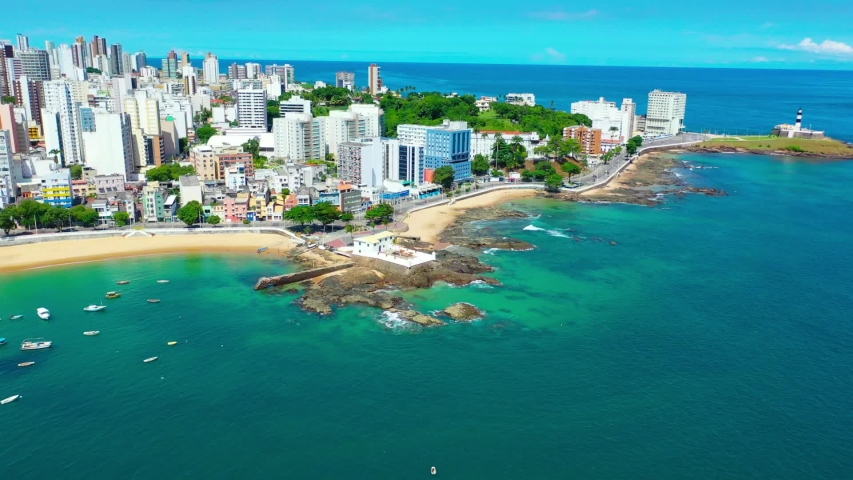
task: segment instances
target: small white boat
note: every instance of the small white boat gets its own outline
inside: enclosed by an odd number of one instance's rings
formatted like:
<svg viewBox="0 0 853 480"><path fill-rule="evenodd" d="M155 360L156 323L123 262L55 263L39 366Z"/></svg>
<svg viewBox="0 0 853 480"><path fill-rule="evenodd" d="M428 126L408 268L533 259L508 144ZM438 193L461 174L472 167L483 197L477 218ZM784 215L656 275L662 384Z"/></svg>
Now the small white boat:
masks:
<svg viewBox="0 0 853 480"><path fill-rule="evenodd" d="M35 363L34 361L31 361L27 362L23 362L18 364L18 367L26 367L34 365Z"/></svg>
<svg viewBox="0 0 853 480"><path fill-rule="evenodd" d="M155 356L156 357L151 357L144 360L142 361L145 363L149 363L157 360L159 358Z"/></svg>
<svg viewBox="0 0 853 480"><path fill-rule="evenodd" d="M170 341L166 344L169 346L173 346L177 345L178 342L176 341Z"/></svg>
<svg viewBox="0 0 853 480"><path fill-rule="evenodd" d="M95 336L99 334L101 332L97 331L87 331L82 333L84 334L82 335L91 336Z"/></svg>
<svg viewBox="0 0 853 480"><path fill-rule="evenodd" d="M24 316L21 314L17 314L19 315L14 315L10 316L9 320L16 320L21 318Z"/></svg>
<svg viewBox="0 0 853 480"><path fill-rule="evenodd" d="M169 280L157 280L157 283L164 284L169 283Z"/></svg>
<svg viewBox="0 0 853 480"><path fill-rule="evenodd" d="M37 309L37 314L40 318L44 320L48 320L50 317L50 313L48 309L41 307Z"/></svg>
<svg viewBox="0 0 853 480"><path fill-rule="evenodd" d="M22 342L21 350L34 350L50 348L52 344L52 341L46 341L40 338L34 339L26 339Z"/></svg>
<svg viewBox="0 0 853 480"><path fill-rule="evenodd" d="M116 282L116 284L121 285L126 285L130 283L130 281L126 280L123 280Z"/></svg>
<svg viewBox="0 0 853 480"><path fill-rule="evenodd" d="M7 404L13 402L17 400L22 397L19 395L14 395L10 397L8 397L6 398L1 401L0 400L0 404Z"/></svg>
<svg viewBox="0 0 853 480"><path fill-rule="evenodd" d="M83 309L84 311L89 312L96 312L101 311L106 309L106 305L99 305L91 304Z"/></svg>

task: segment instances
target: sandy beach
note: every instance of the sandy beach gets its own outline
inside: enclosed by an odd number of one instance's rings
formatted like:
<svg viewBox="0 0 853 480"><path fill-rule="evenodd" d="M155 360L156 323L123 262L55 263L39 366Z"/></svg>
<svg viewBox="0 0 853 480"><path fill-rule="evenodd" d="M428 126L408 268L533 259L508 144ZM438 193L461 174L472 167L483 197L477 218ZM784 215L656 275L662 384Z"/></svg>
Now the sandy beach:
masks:
<svg viewBox="0 0 853 480"><path fill-rule="evenodd" d="M410 227L404 235L411 236L418 236L423 241L433 243L437 242L438 235L454 222L457 217L464 211L472 208L485 207L512 200L536 196L536 191L527 189L510 189L508 190L499 190L461 200L451 205L443 205L415 212L408 216L405 222Z"/></svg>
<svg viewBox="0 0 853 480"><path fill-rule="evenodd" d="M0 272L5 272L52 266L136 256L189 253L231 252L238 253L255 253L260 247L268 247L270 254L286 253L293 249L294 243L282 236L273 234L217 234L213 235L163 235L151 237L114 237L93 239L69 240L10 246L0 248Z"/></svg>
<svg viewBox="0 0 853 480"><path fill-rule="evenodd" d="M615 178L605 185L601 187L593 189L580 193L580 196L584 196L599 195L603 192L615 190L625 187L625 182L631 179L634 173L638 168L641 165L647 162L652 157L648 154L640 156L636 159L616 176Z"/></svg>

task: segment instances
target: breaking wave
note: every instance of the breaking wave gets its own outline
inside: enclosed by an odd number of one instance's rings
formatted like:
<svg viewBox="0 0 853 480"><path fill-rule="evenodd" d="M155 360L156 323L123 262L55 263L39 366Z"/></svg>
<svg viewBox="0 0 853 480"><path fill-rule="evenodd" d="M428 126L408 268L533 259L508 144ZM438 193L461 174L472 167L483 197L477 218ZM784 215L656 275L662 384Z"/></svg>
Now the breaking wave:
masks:
<svg viewBox="0 0 853 480"><path fill-rule="evenodd" d="M528 231L541 231L546 233L551 236L555 237L564 238L572 238L571 236L566 234L561 231L553 229L547 229L539 227L533 225L529 225L525 227L524 226L523 230Z"/></svg>

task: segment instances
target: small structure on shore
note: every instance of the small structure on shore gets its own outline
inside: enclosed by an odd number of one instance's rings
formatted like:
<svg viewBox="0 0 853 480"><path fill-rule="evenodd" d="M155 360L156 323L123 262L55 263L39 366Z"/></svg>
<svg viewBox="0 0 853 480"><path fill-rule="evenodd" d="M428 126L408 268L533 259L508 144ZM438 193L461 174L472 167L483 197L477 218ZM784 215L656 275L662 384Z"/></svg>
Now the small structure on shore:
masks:
<svg viewBox="0 0 853 480"><path fill-rule="evenodd" d="M435 261L436 257L435 253L430 254L409 249L396 245L395 242L398 234L388 231L360 238L354 239L354 245L351 253L355 255L380 260L402 266L408 269L416 266Z"/></svg>
<svg viewBox="0 0 853 480"><path fill-rule="evenodd" d="M772 131L772 135L784 138L825 139L825 132L808 129L802 127L803 110L800 108L797 113L795 124L781 124L776 126Z"/></svg>

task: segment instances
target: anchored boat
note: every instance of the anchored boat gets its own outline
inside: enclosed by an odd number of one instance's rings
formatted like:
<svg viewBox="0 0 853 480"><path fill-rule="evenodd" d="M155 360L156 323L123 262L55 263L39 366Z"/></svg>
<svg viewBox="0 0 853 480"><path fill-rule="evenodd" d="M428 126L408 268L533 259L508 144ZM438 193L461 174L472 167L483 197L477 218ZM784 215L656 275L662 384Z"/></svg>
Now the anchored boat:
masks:
<svg viewBox="0 0 853 480"><path fill-rule="evenodd" d="M107 292L106 297L108 299L113 299L118 298L122 295L118 292L114 291L109 291L111 292Z"/></svg>
<svg viewBox="0 0 853 480"><path fill-rule="evenodd" d="M9 320L16 320L21 318L25 315L19 314L17 315L13 315L9 317Z"/></svg>
<svg viewBox="0 0 853 480"><path fill-rule="evenodd" d="M37 314L40 318L44 320L48 320L49 319L51 314L50 313L48 309L41 307L37 309Z"/></svg>
<svg viewBox="0 0 853 480"><path fill-rule="evenodd" d="M126 285L130 283L130 281L126 280L122 280L115 283L118 285Z"/></svg>
<svg viewBox="0 0 853 480"><path fill-rule="evenodd" d="M21 350L34 350L50 348L53 342L44 340L41 338L35 338L33 339L25 339L22 344Z"/></svg>
<svg viewBox="0 0 853 480"><path fill-rule="evenodd" d="M106 309L106 306L102 305L97 305L93 304L84 308L83 310L87 312L95 312L102 311Z"/></svg>
<svg viewBox="0 0 853 480"><path fill-rule="evenodd" d="M15 396L8 397L0 401L0 404L7 404L13 402L17 400L22 397L19 395L13 395Z"/></svg>
<svg viewBox="0 0 853 480"><path fill-rule="evenodd" d="M23 362L18 364L18 367L26 367L34 365L37 362L31 361L27 362Z"/></svg>
<svg viewBox="0 0 853 480"><path fill-rule="evenodd" d="M157 360L159 358L155 356L156 357L151 357L144 360L142 361L145 363L149 363Z"/></svg>
<svg viewBox="0 0 853 480"><path fill-rule="evenodd" d="M82 335L91 336L95 336L99 334L101 332L97 331L87 331L82 333L84 334Z"/></svg>

